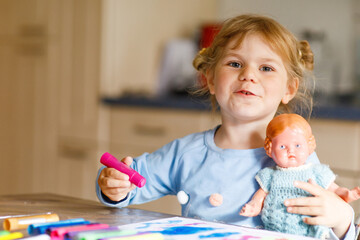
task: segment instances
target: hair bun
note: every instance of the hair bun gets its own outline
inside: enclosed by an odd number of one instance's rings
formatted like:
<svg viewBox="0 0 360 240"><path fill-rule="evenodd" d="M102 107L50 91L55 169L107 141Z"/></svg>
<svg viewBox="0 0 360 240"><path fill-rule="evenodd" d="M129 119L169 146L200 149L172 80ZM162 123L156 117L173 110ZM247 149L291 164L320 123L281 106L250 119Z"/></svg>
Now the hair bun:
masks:
<svg viewBox="0 0 360 240"><path fill-rule="evenodd" d="M309 70L313 70L314 66L314 55L310 47L310 44L305 40L299 42L299 54L300 60L303 64L306 69Z"/></svg>

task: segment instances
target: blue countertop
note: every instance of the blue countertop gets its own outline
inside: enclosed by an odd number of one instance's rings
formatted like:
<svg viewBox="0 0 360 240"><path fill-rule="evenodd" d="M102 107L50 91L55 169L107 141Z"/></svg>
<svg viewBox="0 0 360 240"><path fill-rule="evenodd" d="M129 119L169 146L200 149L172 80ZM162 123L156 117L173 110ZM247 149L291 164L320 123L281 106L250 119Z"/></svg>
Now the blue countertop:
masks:
<svg viewBox="0 0 360 240"><path fill-rule="evenodd" d="M204 111L211 111L211 105L209 101L203 98L197 98L193 96L186 95L186 96L181 95L179 96L153 97L129 96L114 98L106 97L102 98L102 102L107 105L115 107L118 106L146 107L189 110ZM331 98L316 99L315 97L312 118L344 120L353 121L360 121L360 104L344 101L338 101Z"/></svg>

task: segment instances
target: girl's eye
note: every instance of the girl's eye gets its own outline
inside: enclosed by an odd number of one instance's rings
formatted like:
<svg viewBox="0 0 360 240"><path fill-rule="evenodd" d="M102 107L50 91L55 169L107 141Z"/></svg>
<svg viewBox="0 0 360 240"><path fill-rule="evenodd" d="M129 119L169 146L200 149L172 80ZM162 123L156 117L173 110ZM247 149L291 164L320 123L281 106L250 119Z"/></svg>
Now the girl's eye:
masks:
<svg viewBox="0 0 360 240"><path fill-rule="evenodd" d="M280 145L280 149L285 149L285 145Z"/></svg>
<svg viewBox="0 0 360 240"><path fill-rule="evenodd" d="M241 64L237 62L231 62L230 61L229 66L236 68L241 68Z"/></svg>
<svg viewBox="0 0 360 240"><path fill-rule="evenodd" d="M295 146L296 148L300 148L302 146L300 144L296 144Z"/></svg>
<svg viewBox="0 0 360 240"><path fill-rule="evenodd" d="M264 66L260 68L261 71L270 72L274 70L272 68L267 66Z"/></svg>

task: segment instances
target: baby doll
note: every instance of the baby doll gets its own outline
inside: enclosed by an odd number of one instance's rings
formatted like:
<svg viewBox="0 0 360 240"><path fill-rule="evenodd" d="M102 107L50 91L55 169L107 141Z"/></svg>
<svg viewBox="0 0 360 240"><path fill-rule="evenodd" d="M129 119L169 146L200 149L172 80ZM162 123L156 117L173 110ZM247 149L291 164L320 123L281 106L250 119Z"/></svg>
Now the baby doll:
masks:
<svg viewBox="0 0 360 240"><path fill-rule="evenodd" d="M277 166L273 168L264 168L257 173L256 179L261 188L255 193L251 201L242 208L240 215L245 216L256 216L261 213L261 218L264 224L265 229L306 236L321 238L325 238L328 234L329 230L326 226L313 225L309 225L303 222L303 215L294 214L288 212L284 203L286 199L311 196L310 194L303 190L294 186L294 181L302 181L306 182L310 180L324 188L334 192L347 202L353 201L360 198L360 188L358 187L351 190L339 186L334 183L335 178L334 174L327 165L319 164L305 164L309 155L314 152L316 145L310 126L304 118L296 114L281 114L274 118L268 125L266 132L265 148L266 152L275 162Z"/></svg>

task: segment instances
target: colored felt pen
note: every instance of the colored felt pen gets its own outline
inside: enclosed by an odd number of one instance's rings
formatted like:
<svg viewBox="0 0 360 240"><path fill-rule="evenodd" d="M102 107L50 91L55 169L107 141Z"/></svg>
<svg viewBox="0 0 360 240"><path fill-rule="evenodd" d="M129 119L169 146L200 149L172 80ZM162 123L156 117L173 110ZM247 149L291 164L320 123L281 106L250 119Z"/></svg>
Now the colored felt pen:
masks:
<svg viewBox="0 0 360 240"><path fill-rule="evenodd" d="M51 240L51 237L47 234L38 234L40 235L36 235L23 238L20 240Z"/></svg>
<svg viewBox="0 0 360 240"><path fill-rule="evenodd" d="M98 233L103 232L119 231L119 227L115 226L116 227L111 227L99 229L92 230L80 231L72 231L65 234L64 237L66 239L78 239L80 236L85 235L89 235Z"/></svg>
<svg viewBox="0 0 360 240"><path fill-rule="evenodd" d="M140 233L138 234L118 237L108 238L100 239L103 240L164 240L164 236L162 234L158 233Z"/></svg>
<svg viewBox="0 0 360 240"><path fill-rule="evenodd" d="M64 239L65 234L69 232L78 232L83 231L100 229L109 228L109 225L107 224L94 223L92 224L82 225L76 226L64 227L56 228L52 230L50 228L50 235L52 239Z"/></svg>
<svg viewBox="0 0 360 240"><path fill-rule="evenodd" d="M120 161L119 161L113 156L109 153L105 152L102 156L100 160L100 162L104 165L108 167L117 169L119 171L128 175L129 176L129 180L130 182L135 184L136 186L140 188L144 186L146 182L146 179L137 172L129 167L124 163Z"/></svg>
<svg viewBox="0 0 360 240"><path fill-rule="evenodd" d="M96 240L104 238L114 237L130 235L136 234L136 231L134 230L121 230L118 228L116 228L116 230L112 228L108 228L110 229L105 229L93 231L90 231L80 232L72 236L71 235L67 235L66 238L74 240ZM112 229L114 230L109 230Z"/></svg>
<svg viewBox="0 0 360 240"><path fill-rule="evenodd" d="M28 233L29 235L42 234L46 233L47 229L51 228L60 227L70 226L79 225L83 225L91 223L89 222L91 221L86 221L82 218L76 218L74 219L68 219L55 222L45 223L32 224L28 226Z"/></svg>
<svg viewBox="0 0 360 240"><path fill-rule="evenodd" d="M23 234L20 232L14 232L10 233L6 235L0 236L0 240L9 240L21 238L23 237Z"/></svg>
<svg viewBox="0 0 360 240"><path fill-rule="evenodd" d="M3 236L9 234L10 232L5 230L1 230L3 231L0 231L0 236Z"/></svg>
<svg viewBox="0 0 360 240"><path fill-rule="evenodd" d="M25 229L31 224L38 223L42 223L59 221L59 216L56 214L45 214L41 215L35 215L19 217L13 217L5 219L3 223L3 228L6 230L14 230Z"/></svg>

